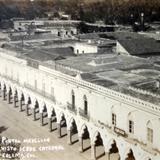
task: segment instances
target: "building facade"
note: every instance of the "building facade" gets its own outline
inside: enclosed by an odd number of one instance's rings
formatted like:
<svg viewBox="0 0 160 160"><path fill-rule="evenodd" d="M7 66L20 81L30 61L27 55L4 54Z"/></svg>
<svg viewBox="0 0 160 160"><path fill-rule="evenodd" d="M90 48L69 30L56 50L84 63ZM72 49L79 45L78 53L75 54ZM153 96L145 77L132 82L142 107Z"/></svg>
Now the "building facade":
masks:
<svg viewBox="0 0 160 160"><path fill-rule="evenodd" d="M77 72L76 76L67 75L48 66L34 61L29 61L20 56L16 56L15 52L4 49L0 49L0 57L1 61L0 66L0 79L1 95L3 99L8 101L8 103L13 102L14 106L18 105L20 111L25 111L27 116L33 116L33 120L40 118L40 122L42 127L46 121L48 124L49 132L56 129L59 137L63 137L63 135L67 134L68 144L72 145L72 143L77 142L79 143L79 151L84 152L89 149L91 152L91 159L95 160L99 157L103 156L110 160L114 159L119 160L155 160L160 159L160 106L129 95L83 80L80 73Z"/></svg>

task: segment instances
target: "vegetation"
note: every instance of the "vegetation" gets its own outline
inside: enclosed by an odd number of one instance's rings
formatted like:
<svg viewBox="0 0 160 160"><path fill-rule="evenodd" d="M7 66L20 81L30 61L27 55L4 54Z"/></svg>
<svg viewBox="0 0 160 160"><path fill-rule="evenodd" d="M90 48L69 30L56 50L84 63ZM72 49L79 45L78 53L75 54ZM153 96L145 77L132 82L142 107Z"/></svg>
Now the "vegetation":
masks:
<svg viewBox="0 0 160 160"><path fill-rule="evenodd" d="M65 11L66 14L70 14L72 17L72 19L77 19L88 22L103 21L107 24L117 23L119 24L123 24L132 23L132 21L140 21L140 14L143 12L145 16L145 21L149 22L153 21L157 21L160 20L160 1L158 0L151 0L153 1L147 0L36 0L32 1L28 0L0 0L0 20L9 19L15 17L24 17L28 19L32 19L36 17L46 17L46 12L52 12L57 16L60 11Z"/></svg>

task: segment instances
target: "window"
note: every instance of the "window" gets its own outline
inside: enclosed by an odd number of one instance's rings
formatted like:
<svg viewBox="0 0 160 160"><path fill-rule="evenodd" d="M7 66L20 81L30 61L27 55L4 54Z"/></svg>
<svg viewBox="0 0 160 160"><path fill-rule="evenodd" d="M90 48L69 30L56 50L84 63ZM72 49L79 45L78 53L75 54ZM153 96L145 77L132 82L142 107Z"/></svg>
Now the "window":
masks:
<svg viewBox="0 0 160 160"><path fill-rule="evenodd" d="M134 122L131 120L129 120L129 133L134 133Z"/></svg>
<svg viewBox="0 0 160 160"><path fill-rule="evenodd" d="M84 96L84 114L87 115L88 113L88 105L87 98L88 97Z"/></svg>
<svg viewBox="0 0 160 160"><path fill-rule="evenodd" d="M153 129L149 128L147 128L147 138L148 142L153 143Z"/></svg>
<svg viewBox="0 0 160 160"><path fill-rule="evenodd" d="M73 89L72 91L72 95L71 93L72 101L72 108L75 108L75 95Z"/></svg>
<svg viewBox="0 0 160 160"><path fill-rule="evenodd" d="M116 114L112 113L112 125L116 126Z"/></svg>
<svg viewBox="0 0 160 160"><path fill-rule="evenodd" d="M149 121L147 124L147 140L149 143L153 143L153 127L151 122Z"/></svg>

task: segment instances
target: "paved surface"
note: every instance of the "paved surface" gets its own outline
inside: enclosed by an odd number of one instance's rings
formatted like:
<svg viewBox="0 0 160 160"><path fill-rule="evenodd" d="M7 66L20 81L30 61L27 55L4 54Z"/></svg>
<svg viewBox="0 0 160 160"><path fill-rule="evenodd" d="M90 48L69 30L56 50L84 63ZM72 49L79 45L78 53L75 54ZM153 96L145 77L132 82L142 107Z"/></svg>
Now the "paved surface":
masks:
<svg viewBox="0 0 160 160"><path fill-rule="evenodd" d="M67 138L66 136L62 138L57 138L57 131L55 131L51 133L48 131L48 126L44 126L44 127L40 126L40 122L38 121L32 121L33 117L31 116L27 117L24 112L19 112L19 108L13 108L12 104L8 105L6 101L4 102L0 97L0 127L3 126L9 128L1 133L1 135L12 139L17 139L21 141L22 143L21 145L26 147L27 146L36 148L37 151L33 152L20 152L25 155L23 159L22 157L21 159L26 160L69 160L73 159L80 160L86 160L90 159L90 150L87 151L83 153L79 153L78 148L78 143L76 143L72 145L68 145L67 142ZM49 138L49 142L37 143L28 143L28 144L23 142L23 140L28 138L32 138L45 139ZM39 147L41 147L42 146L59 146L61 147L56 149L58 149L57 151L54 147L52 151L39 151ZM30 156L32 155L37 156L34 158L28 157L26 156Z"/></svg>
<svg viewBox="0 0 160 160"><path fill-rule="evenodd" d="M37 150L35 151L21 151L22 155L22 156L21 160L76 160L90 160L91 158L91 150L89 149L82 153L81 154L78 150L78 143L74 143L73 145L68 145L67 142L67 137L65 136L62 138L56 138L58 137L57 130L53 131L54 132L49 132L48 125L42 127L39 120L33 122L33 118L31 114L31 116L26 116L25 112L19 112L19 108L15 108L14 109L13 104L7 104L7 102L2 100L1 96L0 98L0 128L3 126L7 128L7 129L2 132L1 135L10 139L16 139L21 141L21 148L26 149L26 147L31 147L28 149ZM104 151L104 147L99 147L101 148L97 148L97 156ZM46 147L48 146L52 147L52 151L51 149L44 151L40 151L41 147ZM110 158L110 160L118 160L118 159L117 155L113 154L112 154ZM23 141L25 140L36 140L37 142L37 143L27 143ZM90 142L88 139L86 142L84 140L84 147L89 146ZM98 158L98 160L107 160L106 156L103 156ZM38 143L38 142L38 140L45 140L41 143ZM34 156L33 158L30 156Z"/></svg>
<svg viewBox="0 0 160 160"><path fill-rule="evenodd" d="M7 102L2 100L1 96L0 99L0 127L4 126L4 127L8 128L2 132L1 135L10 139L16 139L21 141L21 148L25 149L27 149L22 147L31 147L29 148L33 150L35 149L37 151L31 151L27 152L25 151L21 151L22 155L23 155L21 159L22 160L71 160L69 159L78 160L90 160L91 150L89 149L82 153L79 153L78 148L78 143L74 143L73 145L68 145L67 142L67 138L66 136L62 138L56 138L58 137L57 132L57 130L54 131L50 133L48 127L48 125L42 127L39 120L35 121L33 121L33 119L32 115L27 117L25 113L26 112L19 112L19 108L15 108L14 109L13 104L7 104ZM40 151L40 147L44 147L43 146L47 147L48 146L52 146L52 150L44 151ZM27 139L28 141L28 139L35 140L36 138L37 143L27 143L23 141ZM103 160L106 159L104 155L103 157L99 158L99 160ZM43 143L38 143L38 140L44 140ZM99 148L97 148L97 153L98 155ZM89 146L89 140L86 145ZM84 146L85 144L87 142L84 142ZM33 158L31 157L34 156Z"/></svg>

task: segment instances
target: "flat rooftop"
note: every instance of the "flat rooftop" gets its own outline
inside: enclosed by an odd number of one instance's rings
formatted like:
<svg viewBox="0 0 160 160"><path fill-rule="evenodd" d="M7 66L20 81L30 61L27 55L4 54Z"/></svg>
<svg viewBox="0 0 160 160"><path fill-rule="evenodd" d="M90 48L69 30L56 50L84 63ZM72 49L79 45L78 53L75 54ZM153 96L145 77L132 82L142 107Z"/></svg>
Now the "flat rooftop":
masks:
<svg viewBox="0 0 160 160"><path fill-rule="evenodd" d="M75 77L79 74L81 78L85 81L99 85L138 98L150 102L154 104L160 104L160 85L157 84L160 82L160 55L156 55L149 54L148 58L136 57L138 56L118 54L113 50L95 53L94 54L90 53L90 54L75 55L71 46L71 44L78 42L78 39L64 40L56 40L36 41L28 41L24 42L23 49L19 47L21 43L20 42L14 43L11 42L2 46L5 50L11 50L16 52L19 58L23 58L27 60L33 60L40 64L57 70L65 74ZM142 36L135 33L125 34L119 33L107 33L107 39L104 35L100 36L97 34L79 35L81 40L87 43L86 39L91 39L95 41L100 40L104 46L114 42L119 36L123 41L127 36L127 35L136 41L139 37L143 40Z"/></svg>

